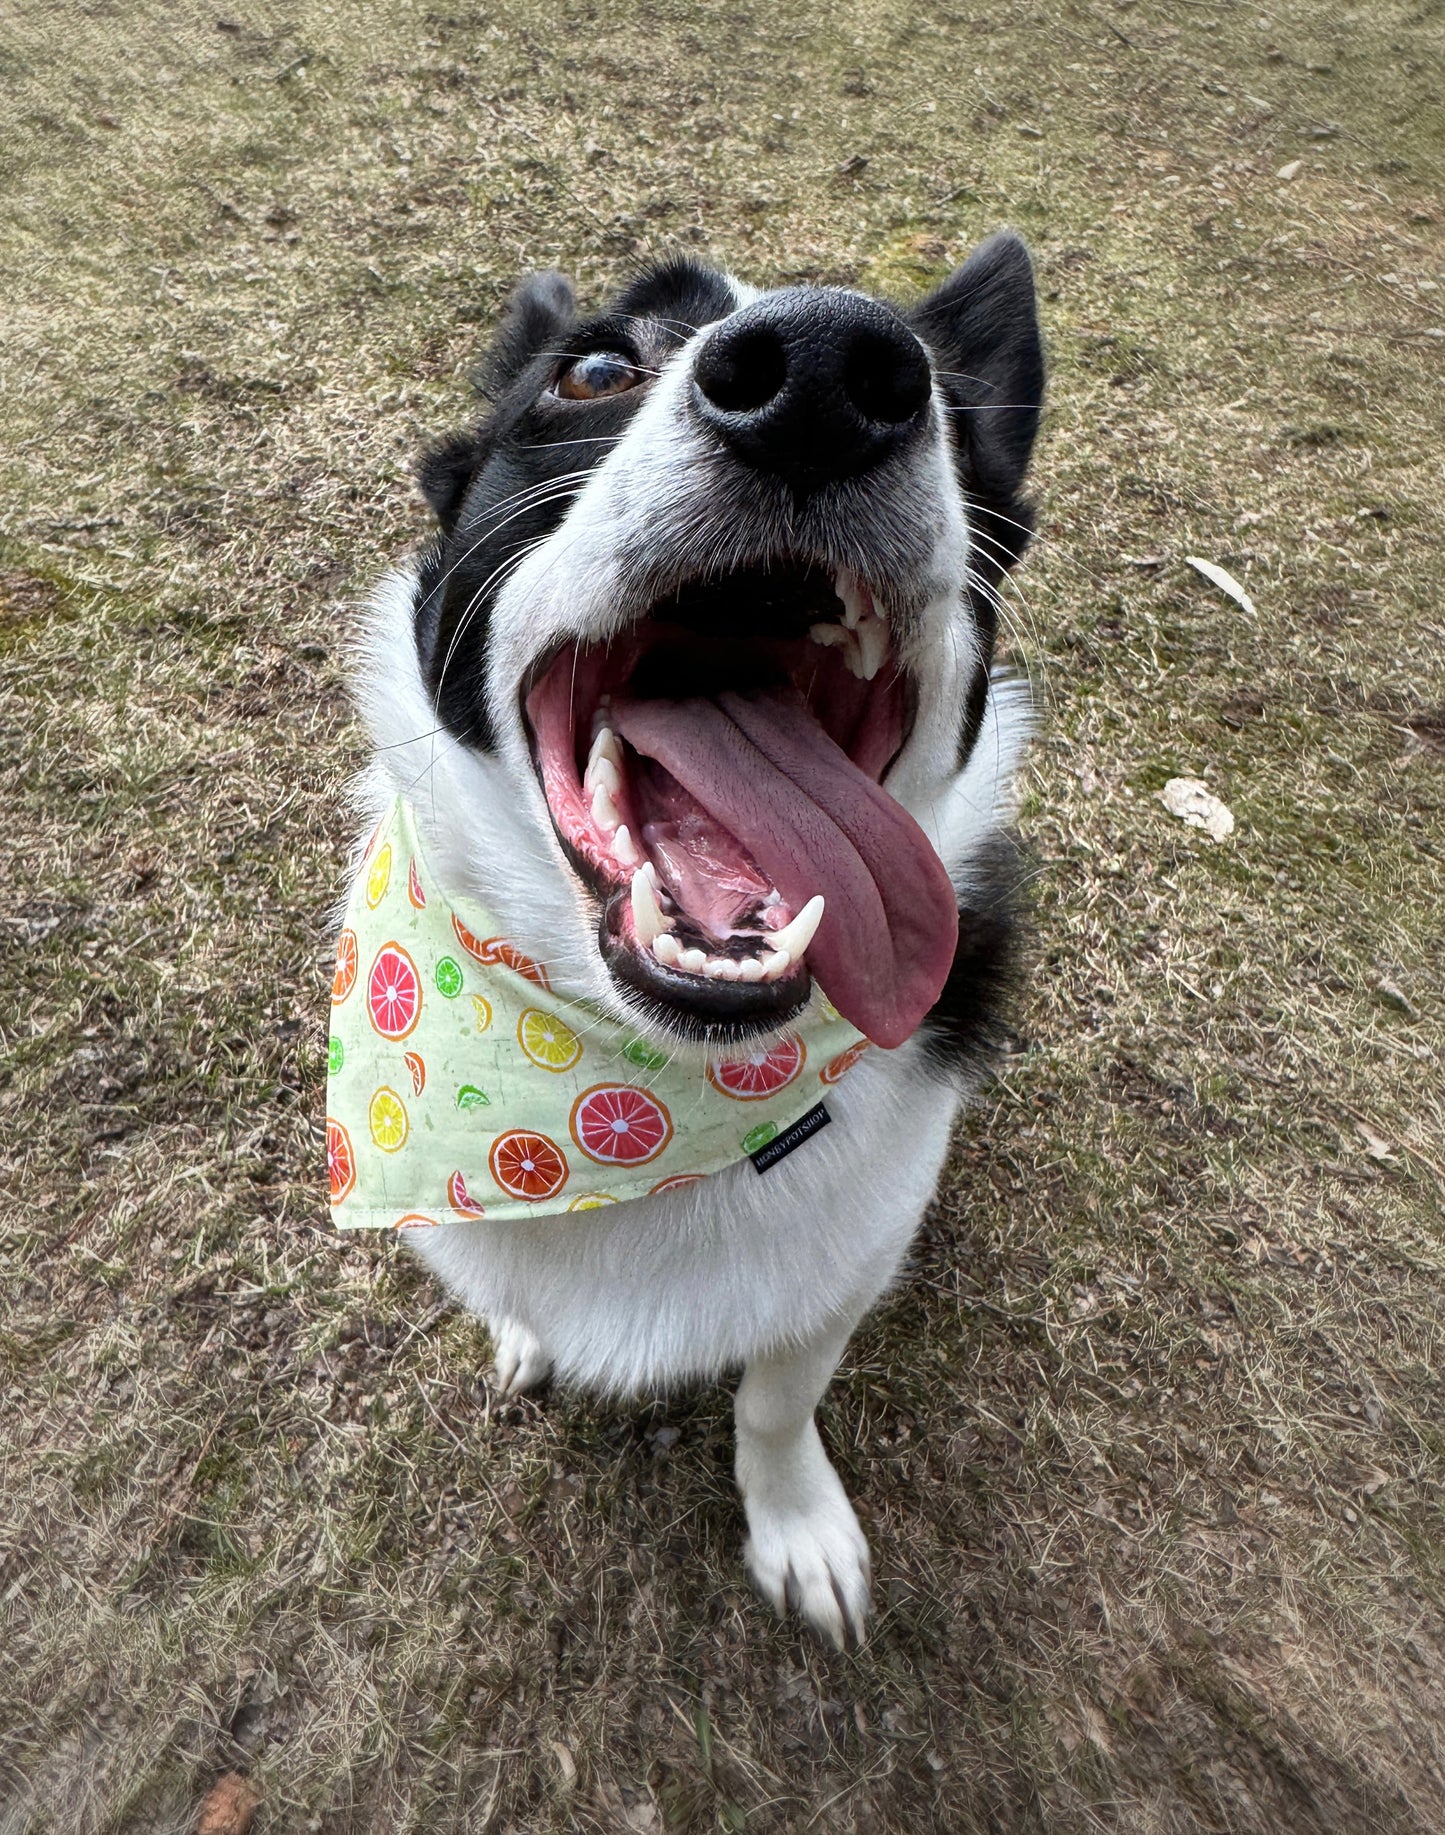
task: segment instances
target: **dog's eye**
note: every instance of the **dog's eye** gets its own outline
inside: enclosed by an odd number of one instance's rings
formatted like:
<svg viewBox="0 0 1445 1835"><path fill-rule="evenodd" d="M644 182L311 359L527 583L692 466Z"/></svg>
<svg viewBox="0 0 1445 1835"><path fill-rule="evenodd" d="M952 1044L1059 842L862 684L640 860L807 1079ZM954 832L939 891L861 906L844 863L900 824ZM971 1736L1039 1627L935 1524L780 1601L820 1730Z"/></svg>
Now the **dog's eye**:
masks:
<svg viewBox="0 0 1445 1835"><path fill-rule="evenodd" d="M614 352L594 352L575 359L554 384L554 393L560 397L572 400L593 400L622 393L636 386L642 379L638 371L622 356Z"/></svg>

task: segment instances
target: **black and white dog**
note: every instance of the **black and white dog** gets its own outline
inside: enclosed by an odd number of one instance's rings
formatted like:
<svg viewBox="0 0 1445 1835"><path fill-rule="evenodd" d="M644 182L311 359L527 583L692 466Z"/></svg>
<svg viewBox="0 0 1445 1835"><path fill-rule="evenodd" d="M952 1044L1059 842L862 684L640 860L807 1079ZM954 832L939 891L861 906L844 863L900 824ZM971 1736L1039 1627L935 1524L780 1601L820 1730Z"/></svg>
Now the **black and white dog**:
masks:
<svg viewBox="0 0 1445 1835"><path fill-rule="evenodd" d="M690 260L649 269L595 318L578 317L570 284L549 272L519 287L484 376L488 418L425 456L419 474L441 530L420 560L390 573L377 592L360 696L375 753L362 784L369 817L410 796L433 870L458 894L472 894L576 996L696 1055L781 1034L820 994L877 1044L829 1096L833 1125L762 1178L744 1162L682 1190L560 1219L454 1221L412 1240L441 1280L490 1325L502 1390L521 1391L549 1374L606 1391L665 1385L738 1367L736 1472L748 1520L747 1564L760 1589L838 1644L861 1633L869 1608L869 1550L812 1418L854 1326L896 1276L941 1172L952 1122L995 1030L1013 942L1010 784L1028 728L1026 695L991 672L997 582L1026 546L1031 515L1019 496L1039 417L1044 368L1030 260L1019 239L996 235L920 305L902 313L852 290L795 286L764 293ZM785 760L789 783L749 780L742 732ZM763 946L755 920L759 904L779 907Z"/></svg>

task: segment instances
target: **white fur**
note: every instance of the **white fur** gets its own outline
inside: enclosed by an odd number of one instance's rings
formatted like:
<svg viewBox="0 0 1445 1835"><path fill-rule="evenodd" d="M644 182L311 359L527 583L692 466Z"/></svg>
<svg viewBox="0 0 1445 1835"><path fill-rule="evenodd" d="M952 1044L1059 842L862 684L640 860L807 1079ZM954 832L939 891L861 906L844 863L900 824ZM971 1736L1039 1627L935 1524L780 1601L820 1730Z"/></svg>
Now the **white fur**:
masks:
<svg viewBox="0 0 1445 1835"><path fill-rule="evenodd" d="M747 1161L686 1190L614 1207L516 1222L456 1221L409 1239L441 1280L492 1327L499 1387L513 1393L555 1373L600 1391L650 1388L745 1367L737 1399L737 1472L749 1520L748 1566L779 1611L789 1602L834 1643L861 1633L869 1596L867 1546L813 1425L813 1409L856 1322L895 1278L939 1176L961 1092L926 1073L916 1040L892 1052L871 1051L827 1097L833 1124L761 1177ZM707 516L699 440L678 409L701 333L668 364L624 436L588 479L557 530L516 569L492 608L489 669L497 754L483 757L440 730L412 643L413 570L395 569L374 594L359 697L376 751L359 787L369 826L400 790L411 800L434 870L454 891L476 895L522 948L549 961L561 990L636 1019L600 960L594 911L557 847L518 711L516 685L531 662L555 640L606 637L638 614L625 600L623 558L676 538L681 525L702 559ZM1010 813L1010 781L1029 727L1024 693L997 683L966 768L954 767L961 707L976 653L962 598L969 551L966 515L949 461L941 412L914 486L929 506L932 549L917 556L905 642L921 690L917 722L887 787L925 828L961 891L980 841Z"/></svg>

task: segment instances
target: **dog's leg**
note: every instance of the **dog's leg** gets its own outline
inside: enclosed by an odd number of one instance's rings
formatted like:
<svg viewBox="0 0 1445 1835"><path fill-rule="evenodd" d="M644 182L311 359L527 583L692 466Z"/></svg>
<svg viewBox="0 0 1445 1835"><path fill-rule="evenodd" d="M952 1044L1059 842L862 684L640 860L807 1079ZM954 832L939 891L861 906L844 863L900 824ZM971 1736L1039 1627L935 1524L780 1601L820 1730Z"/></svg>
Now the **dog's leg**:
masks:
<svg viewBox="0 0 1445 1835"><path fill-rule="evenodd" d="M493 1342L497 1390L505 1397L514 1396L537 1386L547 1378L552 1368L552 1360L544 1345L527 1327L512 1319L497 1317L488 1321Z"/></svg>
<svg viewBox="0 0 1445 1835"><path fill-rule="evenodd" d="M860 1642L871 1606L869 1550L856 1516L823 1447L814 1419L814 1409L831 1379L856 1320L852 1316L796 1349L748 1361L735 1398L736 1473L750 1531L743 1555L754 1582L781 1615L793 1606L813 1629L841 1650L850 1635Z"/></svg>

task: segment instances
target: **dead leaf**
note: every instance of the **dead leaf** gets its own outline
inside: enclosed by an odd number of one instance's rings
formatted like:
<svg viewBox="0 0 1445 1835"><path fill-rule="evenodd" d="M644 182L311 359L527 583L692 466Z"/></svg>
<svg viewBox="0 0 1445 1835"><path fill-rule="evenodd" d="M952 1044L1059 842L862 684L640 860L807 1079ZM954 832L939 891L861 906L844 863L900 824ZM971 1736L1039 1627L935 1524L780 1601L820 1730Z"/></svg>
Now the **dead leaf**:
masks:
<svg viewBox="0 0 1445 1835"><path fill-rule="evenodd" d="M255 1811L262 1799L251 1783L239 1773L229 1772L221 1776L211 1788L203 1801L194 1835L248 1835Z"/></svg>
<svg viewBox="0 0 1445 1835"><path fill-rule="evenodd" d="M1248 592L1235 576L1222 566L1197 556L1185 556L1185 561L1233 600L1249 615L1256 616L1256 607Z"/></svg>
<svg viewBox="0 0 1445 1835"><path fill-rule="evenodd" d="M577 1771L576 1763L570 1750L563 1742L553 1739L550 1743L563 1777L564 1783L569 1790L575 1782Z"/></svg>
<svg viewBox="0 0 1445 1835"><path fill-rule="evenodd" d="M1235 823L1232 811L1200 780L1192 778L1171 778L1157 795L1167 811L1188 825L1206 831L1215 842L1222 842L1233 832Z"/></svg>
<svg viewBox="0 0 1445 1835"><path fill-rule="evenodd" d="M1356 1121L1355 1126L1365 1144L1365 1148L1370 1157L1380 1162L1391 1164L1397 1163L1398 1157L1391 1143L1377 1134L1363 1122Z"/></svg>
<svg viewBox="0 0 1445 1835"><path fill-rule="evenodd" d="M1279 180L1289 181L1295 178L1303 167L1303 160L1296 159L1287 163L1277 171L1276 176Z"/></svg>

